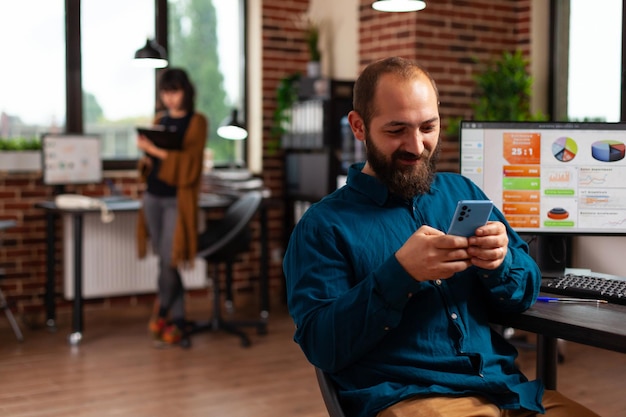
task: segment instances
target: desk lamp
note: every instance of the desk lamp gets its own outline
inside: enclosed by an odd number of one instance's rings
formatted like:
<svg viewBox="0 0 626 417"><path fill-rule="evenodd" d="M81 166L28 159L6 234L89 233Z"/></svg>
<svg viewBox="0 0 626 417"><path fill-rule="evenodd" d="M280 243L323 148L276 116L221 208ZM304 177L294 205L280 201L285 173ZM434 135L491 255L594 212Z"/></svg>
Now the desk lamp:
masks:
<svg viewBox="0 0 626 417"><path fill-rule="evenodd" d="M378 11L389 12L403 12L418 11L424 9L426 5L425 1L419 0L379 0L372 3L372 8Z"/></svg>
<svg viewBox="0 0 626 417"><path fill-rule="evenodd" d="M166 50L154 40L147 39L146 44L135 52L134 61L135 65L153 68L165 68L168 64Z"/></svg>
<svg viewBox="0 0 626 417"><path fill-rule="evenodd" d="M238 120L238 113L237 109L233 109L230 117L225 119L217 130L217 134L221 137L225 139L234 140L242 140L247 138L248 134L247 130L242 122Z"/></svg>

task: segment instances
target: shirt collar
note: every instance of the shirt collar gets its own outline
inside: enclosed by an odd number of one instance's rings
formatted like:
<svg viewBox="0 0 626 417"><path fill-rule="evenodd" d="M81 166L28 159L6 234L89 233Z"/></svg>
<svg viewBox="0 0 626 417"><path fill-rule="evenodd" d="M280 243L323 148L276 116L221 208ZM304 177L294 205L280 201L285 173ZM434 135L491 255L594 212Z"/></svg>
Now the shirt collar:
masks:
<svg viewBox="0 0 626 417"><path fill-rule="evenodd" d="M347 185L362 194L373 200L377 205L382 206L390 199L390 194L387 186L384 184L377 178L362 172L365 162L361 162L351 165L348 172ZM437 190L436 181L433 181L429 194L433 194ZM414 202L422 196L420 195L413 198L412 201Z"/></svg>

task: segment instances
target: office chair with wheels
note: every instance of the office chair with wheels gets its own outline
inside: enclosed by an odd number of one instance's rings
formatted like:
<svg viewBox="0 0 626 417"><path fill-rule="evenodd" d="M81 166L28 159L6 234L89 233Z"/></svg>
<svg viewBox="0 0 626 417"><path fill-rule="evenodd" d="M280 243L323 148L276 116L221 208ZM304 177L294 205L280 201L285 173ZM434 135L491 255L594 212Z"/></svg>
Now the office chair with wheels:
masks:
<svg viewBox="0 0 626 417"><path fill-rule="evenodd" d="M13 314L3 293L0 289L0 310L4 310L6 316L13 330L18 341L21 342L25 339L24 338L19 326L16 321ZM0 271L0 278L2 278L2 271Z"/></svg>
<svg viewBox="0 0 626 417"><path fill-rule="evenodd" d="M197 257L202 258L207 262L207 267L213 264L213 306L212 319L207 323L193 323L189 333L193 334L202 331L213 331L222 330L239 336L243 347L251 346L251 342L248 336L240 327L247 326L256 327L259 334L265 334L267 321L263 318L256 320L232 320L228 321L222 318L221 311L221 296L219 274L219 267L223 262L226 266L226 285L228 289L232 280L232 266L239 256L248 250L252 237L249 225L254 216L258 211L262 201L262 194L258 191L251 191L244 194L228 207L223 217L209 225L204 233L200 234L198 238L198 250Z"/></svg>
<svg viewBox="0 0 626 417"><path fill-rule="evenodd" d="M335 385L331 378L322 370L316 367L315 366L315 371L321 394L327 409L329 417L346 417L339 400Z"/></svg>
<svg viewBox="0 0 626 417"><path fill-rule="evenodd" d="M22 342L24 338L5 297L1 289L0 290L0 310L3 310L13 330L18 341ZM12 220L0 220L0 230L7 229L16 226L16 222ZM0 268L0 279L4 278L4 271ZM0 237L0 244L1 242L1 235Z"/></svg>

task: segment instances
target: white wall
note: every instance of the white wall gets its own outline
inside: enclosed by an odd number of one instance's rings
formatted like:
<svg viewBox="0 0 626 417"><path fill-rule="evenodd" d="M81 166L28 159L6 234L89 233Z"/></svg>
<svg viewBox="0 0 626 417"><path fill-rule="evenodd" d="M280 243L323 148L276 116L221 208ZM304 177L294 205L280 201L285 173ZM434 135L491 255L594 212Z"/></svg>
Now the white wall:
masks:
<svg viewBox="0 0 626 417"><path fill-rule="evenodd" d="M358 16L359 0L310 0L309 14L314 21L321 22L322 26L320 33L320 51L322 55L322 76L340 80L355 80L359 73L358 62L358 50L359 46L358 35Z"/></svg>
<svg viewBox="0 0 626 417"><path fill-rule="evenodd" d="M620 257L626 256L626 237L618 236L614 237L600 236L586 236L573 238L572 267L590 269L595 272L617 275L622 276L626 276L626 261Z"/></svg>
<svg viewBox="0 0 626 417"><path fill-rule="evenodd" d="M248 46L247 57L248 75L248 85L252 87L248 89L248 112L247 116L249 139L247 142L248 148L248 167L253 173L258 174L262 172L262 142L263 128L262 123L263 119L262 114L262 82L263 78L262 65L262 17L261 0L252 0L247 2L248 29L247 38ZM253 87L258 85L258 89Z"/></svg>
<svg viewBox="0 0 626 417"><path fill-rule="evenodd" d="M548 77L550 53L549 36L550 14L550 2L543 0L533 0L531 7L531 42L530 69L533 79L531 102L531 109L533 112L540 111L546 115L548 112Z"/></svg>

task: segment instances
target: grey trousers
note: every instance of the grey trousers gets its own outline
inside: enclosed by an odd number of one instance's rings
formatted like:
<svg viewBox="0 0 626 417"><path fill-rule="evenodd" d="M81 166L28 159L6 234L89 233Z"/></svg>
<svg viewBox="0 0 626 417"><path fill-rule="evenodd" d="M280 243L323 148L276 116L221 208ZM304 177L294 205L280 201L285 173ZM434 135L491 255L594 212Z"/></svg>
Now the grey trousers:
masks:
<svg viewBox="0 0 626 417"><path fill-rule="evenodd" d="M145 192L143 198L143 207L151 244L154 252L158 257L159 261L158 284L158 294L160 307L169 310L172 320L184 319L185 315L184 294L184 288L179 270L171 265L173 239L177 216L177 202L176 197L160 197Z"/></svg>

